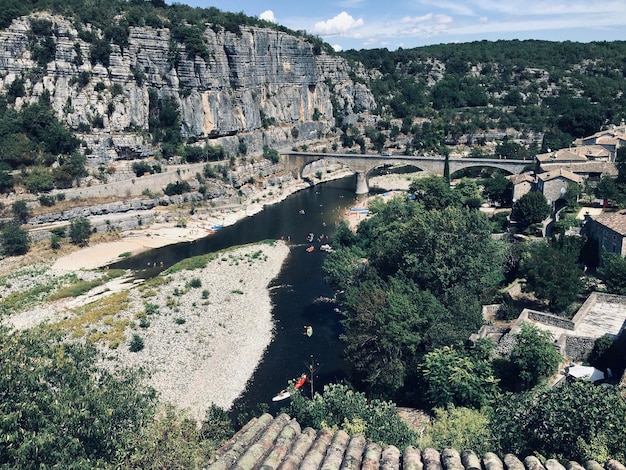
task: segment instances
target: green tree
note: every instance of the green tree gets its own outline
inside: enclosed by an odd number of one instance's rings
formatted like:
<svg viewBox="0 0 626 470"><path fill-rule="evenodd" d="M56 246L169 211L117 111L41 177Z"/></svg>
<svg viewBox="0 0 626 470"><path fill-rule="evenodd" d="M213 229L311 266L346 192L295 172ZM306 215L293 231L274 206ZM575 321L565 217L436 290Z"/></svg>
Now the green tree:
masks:
<svg viewBox="0 0 626 470"><path fill-rule="evenodd" d="M82 217L78 217L71 220L69 230L69 236L72 244L74 244L83 247L88 245L89 241L92 231L91 222L86 218Z"/></svg>
<svg viewBox="0 0 626 470"><path fill-rule="evenodd" d="M470 449L479 455L493 450L492 439L489 423L489 418L486 413L478 410L450 405L445 408L434 408L434 419L431 425L427 428L426 433L420 440L419 448L432 447L438 449L452 448L457 449Z"/></svg>
<svg viewBox="0 0 626 470"><path fill-rule="evenodd" d="M543 221L550 213L550 207L545 197L542 193L535 191L531 191L523 196L513 204L512 212L512 216L522 231L531 225Z"/></svg>
<svg viewBox="0 0 626 470"><path fill-rule="evenodd" d="M541 383L556 372L562 359L554 345L552 333L548 332L528 323L522 323L520 331L515 336L515 344L510 354L510 363L513 369L513 376L518 378L518 390L527 390L532 388Z"/></svg>
<svg viewBox="0 0 626 470"><path fill-rule="evenodd" d="M278 152L274 149L264 144L263 149L263 157L270 160L273 163L277 163L281 160L280 159Z"/></svg>
<svg viewBox="0 0 626 470"><path fill-rule="evenodd" d="M527 292L533 292L537 298L548 301L549 306L556 314L564 311L578 296L582 288L582 272L578 264L578 259L580 252L581 240L570 237L562 237L561 247L553 243L536 243L531 245L528 252L529 256L523 259L520 267L521 273L526 280L523 289Z"/></svg>
<svg viewBox="0 0 626 470"><path fill-rule="evenodd" d="M415 358L418 352L423 352L426 329L438 321L448 317L448 312L432 294L419 290L415 284L409 280L392 279L388 282L368 280L356 286L352 286L346 291L344 328L346 333L341 337L345 343L344 354L349 359L351 372L355 380L363 384L372 392L380 395L393 396L404 384L410 369L416 370Z"/></svg>
<svg viewBox="0 0 626 470"><path fill-rule="evenodd" d="M447 346L437 349L426 354L420 366L426 386L425 394L432 408L445 408L449 405L473 408L478 409L492 402L498 396L498 381L495 377L491 362L491 354L494 346L485 342L469 353L461 349Z"/></svg>
<svg viewBox="0 0 626 470"><path fill-rule="evenodd" d="M24 177L23 182L30 193L50 192L54 187L54 182L52 174L46 167L37 166L32 168L30 172Z"/></svg>
<svg viewBox="0 0 626 470"><path fill-rule="evenodd" d="M162 406L157 409L157 418L148 422L134 441L134 445L121 460L119 468L150 469L197 469L204 468L215 450L234 433L230 420L226 419L215 420L215 408L213 404L206 418L199 428L196 420L178 411L172 406Z"/></svg>
<svg viewBox="0 0 626 470"><path fill-rule="evenodd" d="M30 240L28 231L20 227L20 224L12 221L4 224L0 232L0 245L2 248L2 253L7 256L16 256L24 254L28 252L30 245Z"/></svg>
<svg viewBox="0 0 626 470"><path fill-rule="evenodd" d="M121 369L114 373L97 366L99 354L93 345L81 342L63 343L60 335L48 329L37 329L8 333L5 329L0 330L0 362L2 366L0 385L2 396L0 403L0 432L4 438L0 443L0 465L4 468L102 468L113 467L119 457L134 447L136 436L141 436L141 425L154 416L153 406L156 396L153 390L140 388L141 376L136 372Z"/></svg>
<svg viewBox="0 0 626 470"><path fill-rule="evenodd" d="M493 451L504 453L509 452L519 455L529 455L537 453L547 458L554 458L583 462L594 459L604 465L609 457L623 462L626 455L626 442L623 437L626 432L626 403L618 387L599 387L587 380L561 383L558 387L544 388L540 387L526 393L504 396L490 417L491 436L495 439Z"/></svg>
<svg viewBox="0 0 626 470"><path fill-rule="evenodd" d="M416 200L422 202L427 210L436 209L441 210L449 206L458 205L459 202L452 189L448 181L444 178L436 176L429 176L429 177L417 179L411 182L409 188L409 192L414 196Z"/></svg>
<svg viewBox="0 0 626 470"><path fill-rule="evenodd" d="M609 293L621 295L626 295L626 259L619 254L603 251L602 256L602 264L599 271Z"/></svg>
<svg viewBox="0 0 626 470"><path fill-rule="evenodd" d="M12 212L16 220L21 224L25 224L31 216L31 212L27 204L24 200L17 200L12 205Z"/></svg>
<svg viewBox="0 0 626 470"><path fill-rule="evenodd" d="M483 188L483 195L490 200L504 206L508 206L512 202L513 188L513 183L500 172L495 172L488 178L486 178L481 181Z"/></svg>
<svg viewBox="0 0 626 470"><path fill-rule="evenodd" d="M14 179L7 169L4 169L4 164L0 163L0 193L6 193L12 190L14 186Z"/></svg>
<svg viewBox="0 0 626 470"><path fill-rule="evenodd" d="M602 177L593 190L593 193L596 198L618 203L619 204L623 202L624 196L617 183L616 178L609 176Z"/></svg>
<svg viewBox="0 0 626 470"><path fill-rule="evenodd" d="M312 400L307 399L299 393L294 391L288 413L299 421L302 427L309 426L315 429L327 428L335 430L341 429L352 435L359 433L381 445L393 445L401 449L415 443L416 435L399 416L395 405L391 402L374 399L369 401L363 393L355 391L346 385L336 384L325 385L323 394L315 393Z"/></svg>

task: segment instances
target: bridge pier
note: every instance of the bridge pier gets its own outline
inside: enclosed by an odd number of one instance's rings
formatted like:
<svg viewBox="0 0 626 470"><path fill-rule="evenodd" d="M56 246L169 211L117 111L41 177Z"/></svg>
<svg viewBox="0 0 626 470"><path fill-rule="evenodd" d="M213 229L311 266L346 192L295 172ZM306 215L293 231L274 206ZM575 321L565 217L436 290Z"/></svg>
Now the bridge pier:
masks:
<svg viewBox="0 0 626 470"><path fill-rule="evenodd" d="M365 172L356 172L356 194L367 194L369 191L369 189L367 181L367 177Z"/></svg>

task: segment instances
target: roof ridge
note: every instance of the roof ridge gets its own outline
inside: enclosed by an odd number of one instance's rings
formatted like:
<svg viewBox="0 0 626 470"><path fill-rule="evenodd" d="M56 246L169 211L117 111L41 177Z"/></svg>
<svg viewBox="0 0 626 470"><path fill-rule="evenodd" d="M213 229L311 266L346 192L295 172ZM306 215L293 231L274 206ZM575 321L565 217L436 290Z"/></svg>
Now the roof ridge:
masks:
<svg viewBox="0 0 626 470"><path fill-rule="evenodd" d="M384 448L360 434L349 436L345 431L324 429L317 431L309 427L302 430L299 423L284 413L274 419L269 413L253 419L229 440L216 454L207 470L359 470L568 470L626 470L625 466L619 461L609 460L604 467L592 459L582 465L571 460L565 466L555 459L549 459L542 463L536 456L528 456L521 460L515 454L507 453L502 459L493 452L486 452L481 458L472 450L459 451L448 447L440 452L433 448L419 449L410 445L402 451L391 445Z"/></svg>

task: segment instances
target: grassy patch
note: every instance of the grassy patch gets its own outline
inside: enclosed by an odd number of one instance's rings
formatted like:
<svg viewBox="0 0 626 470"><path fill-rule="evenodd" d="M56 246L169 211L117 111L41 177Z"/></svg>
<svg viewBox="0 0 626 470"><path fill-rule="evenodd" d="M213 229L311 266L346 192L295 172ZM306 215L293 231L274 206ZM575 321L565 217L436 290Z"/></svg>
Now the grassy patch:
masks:
<svg viewBox="0 0 626 470"><path fill-rule="evenodd" d="M206 267L208 263L220 257L225 261L226 259L222 257L227 253L234 252L248 245L238 245L216 252L185 259L167 269L163 274L172 274L181 271L188 270L201 269ZM261 244L265 244L273 246L277 243L276 240L269 239L254 243L254 245ZM259 258L262 253L262 250L246 256L254 259ZM235 258L234 256L230 255L231 259Z"/></svg>
<svg viewBox="0 0 626 470"><path fill-rule="evenodd" d="M89 281L74 278L74 282L70 285L64 287L49 295L46 300L51 301L57 300L62 298L77 297L85 293L101 284L110 280L121 276L125 274L124 270L118 269L108 271L102 278Z"/></svg>
<svg viewBox="0 0 626 470"><path fill-rule="evenodd" d="M129 292L123 291L76 309L73 316L52 325L51 328L67 332L74 338L86 337L94 342L107 342L110 348L117 348L125 338L124 331L131 321L126 318L116 318L130 305Z"/></svg>
<svg viewBox="0 0 626 470"><path fill-rule="evenodd" d="M55 288L55 284L43 284L27 290L13 292L0 300L0 314L4 315L7 314L13 314L23 310L27 307L37 302L41 301L42 296L53 290Z"/></svg>
<svg viewBox="0 0 626 470"><path fill-rule="evenodd" d="M133 254L130 252L124 252L120 254L117 256L120 258L127 258L131 256Z"/></svg>

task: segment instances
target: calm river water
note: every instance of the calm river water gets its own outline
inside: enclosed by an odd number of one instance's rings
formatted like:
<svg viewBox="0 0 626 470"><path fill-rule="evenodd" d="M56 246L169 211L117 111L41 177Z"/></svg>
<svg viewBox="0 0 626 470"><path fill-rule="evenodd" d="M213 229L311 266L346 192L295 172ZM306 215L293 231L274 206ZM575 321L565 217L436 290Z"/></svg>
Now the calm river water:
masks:
<svg viewBox="0 0 626 470"><path fill-rule="evenodd" d="M157 270L144 270L148 263L161 260L166 268L183 259L237 245L252 243L266 239L290 239L291 251L280 274L271 284L275 337L241 397L237 400L235 407L248 408L258 403L270 404L270 412L274 413L287 402L272 403L271 398L288 385L288 381L309 370L310 365L319 366L314 376L315 391L321 391L324 384L341 380L345 375L342 353L340 315L334 312L335 305L325 300L333 296L333 292L322 279L321 266L326 254L320 251L318 237L323 235L332 239L336 225L346 209L354 204L355 176L321 184L295 193L282 202L265 208L262 212L242 220L204 239L189 243L167 246L118 263L114 267L138 270L149 276L157 274ZM309 244L306 239L309 233L314 233L316 250L310 254L305 251ZM313 326L313 334L310 338L304 334L305 326ZM310 384L306 384L306 392L310 394Z"/></svg>

